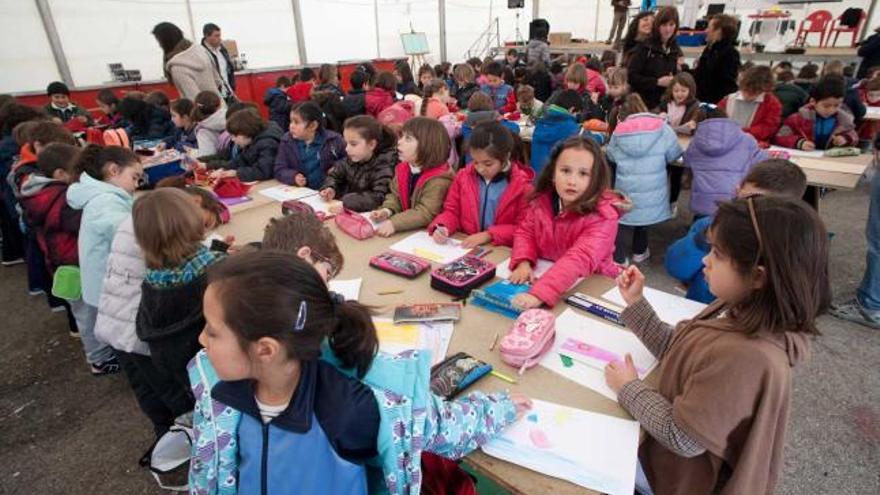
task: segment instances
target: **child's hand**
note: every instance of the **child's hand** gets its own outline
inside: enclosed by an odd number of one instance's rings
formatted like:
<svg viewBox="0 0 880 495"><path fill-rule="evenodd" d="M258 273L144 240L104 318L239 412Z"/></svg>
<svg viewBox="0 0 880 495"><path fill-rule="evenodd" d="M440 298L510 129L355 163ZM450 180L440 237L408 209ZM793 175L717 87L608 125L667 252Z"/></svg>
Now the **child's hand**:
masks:
<svg viewBox="0 0 880 495"><path fill-rule="evenodd" d="M633 361L631 356L628 352L625 356L625 361L616 361L608 363L605 368L605 379L607 384L615 393L619 392L622 387L628 383L639 378Z"/></svg>
<svg viewBox="0 0 880 495"><path fill-rule="evenodd" d="M302 174L299 173L295 175L294 180L294 184L297 186L301 187L305 187L307 184L307 178Z"/></svg>
<svg viewBox="0 0 880 495"><path fill-rule="evenodd" d="M166 149L166 144L163 142L159 142L155 147L155 151L160 152Z"/></svg>
<svg viewBox="0 0 880 495"><path fill-rule="evenodd" d="M532 407L532 401L526 396L520 393L515 392L511 392L509 395L511 400L514 404L516 409L516 419L518 420L522 418L525 413L529 411Z"/></svg>
<svg viewBox="0 0 880 495"><path fill-rule="evenodd" d="M85 124L88 122L88 118L85 116L81 115L76 117L81 123Z"/></svg>
<svg viewBox="0 0 880 495"><path fill-rule="evenodd" d="M342 213L344 209L344 207L342 203L338 202L328 206L328 211L332 214L336 215Z"/></svg>
<svg viewBox="0 0 880 495"><path fill-rule="evenodd" d="M526 310L540 307L544 303L539 299L531 294L525 293L521 293L514 297L511 301L513 305L524 310Z"/></svg>
<svg viewBox="0 0 880 495"><path fill-rule="evenodd" d="M491 242L492 238L488 231L484 231L469 236L464 239L461 244L461 247L469 249Z"/></svg>
<svg viewBox="0 0 880 495"><path fill-rule="evenodd" d="M376 234L382 237L389 237L395 233L395 229L391 221L385 221L379 225L376 229Z"/></svg>
<svg viewBox="0 0 880 495"><path fill-rule="evenodd" d="M531 266L528 262L524 261L517 265L517 266L514 270L510 275L508 279L511 283L518 284L522 284L531 283L532 279L532 270Z"/></svg>
<svg viewBox="0 0 880 495"><path fill-rule="evenodd" d="M231 177L237 177L237 170L231 170L219 169L213 171L209 174L209 178L214 179L219 179Z"/></svg>
<svg viewBox="0 0 880 495"><path fill-rule="evenodd" d="M621 295L628 306L634 304L643 298L643 293L645 278L639 269L634 264L625 269L617 278L616 281Z"/></svg>
<svg viewBox="0 0 880 495"><path fill-rule="evenodd" d="M324 201L331 201L336 198L335 197L335 190L332 188L328 187L320 191L320 193L319 193L321 197Z"/></svg>
<svg viewBox="0 0 880 495"><path fill-rule="evenodd" d="M693 120L691 120L683 125L692 131L694 131L697 127L697 123Z"/></svg>
<svg viewBox="0 0 880 495"><path fill-rule="evenodd" d="M815 143L811 141L807 140L806 140L801 143L801 149L805 151L814 151L816 147Z"/></svg>
<svg viewBox="0 0 880 495"><path fill-rule="evenodd" d="M234 235L228 235L223 238L223 242L228 245L231 246L234 244L236 239Z"/></svg>
<svg viewBox="0 0 880 495"><path fill-rule="evenodd" d="M832 144L835 146L840 147L845 145L846 143L846 138L840 135L836 135L832 137Z"/></svg>
<svg viewBox="0 0 880 495"><path fill-rule="evenodd" d="M390 217L390 213L388 209L384 208L372 211L370 214L370 218L375 221L382 221L387 219Z"/></svg>
<svg viewBox="0 0 880 495"><path fill-rule="evenodd" d="M446 244L449 238L447 229L442 226L438 226L434 231L432 235L432 239L438 244Z"/></svg>

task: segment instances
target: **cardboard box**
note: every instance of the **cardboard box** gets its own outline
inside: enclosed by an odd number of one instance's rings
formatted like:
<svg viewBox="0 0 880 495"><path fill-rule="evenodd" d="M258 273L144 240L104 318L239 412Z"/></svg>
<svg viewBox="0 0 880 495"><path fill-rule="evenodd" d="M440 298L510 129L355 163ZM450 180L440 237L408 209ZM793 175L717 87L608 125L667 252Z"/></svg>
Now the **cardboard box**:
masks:
<svg viewBox="0 0 880 495"><path fill-rule="evenodd" d="M572 32L560 32L556 33L549 33L548 40L551 45L565 45L571 43L572 36Z"/></svg>

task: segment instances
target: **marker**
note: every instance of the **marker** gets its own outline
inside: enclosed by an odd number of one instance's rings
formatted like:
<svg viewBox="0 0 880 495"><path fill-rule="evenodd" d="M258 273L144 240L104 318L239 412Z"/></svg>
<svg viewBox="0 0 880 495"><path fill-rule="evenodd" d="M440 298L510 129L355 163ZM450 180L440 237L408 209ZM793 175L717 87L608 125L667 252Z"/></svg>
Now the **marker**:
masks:
<svg viewBox="0 0 880 495"><path fill-rule="evenodd" d="M491 375L496 377L497 378L512 384L516 384L517 382L516 380L512 378L494 370L490 371Z"/></svg>
<svg viewBox="0 0 880 495"><path fill-rule="evenodd" d="M493 351L496 345L497 341L499 337L499 333L497 331L494 336L493 340L489 348L489 351Z"/></svg>
<svg viewBox="0 0 880 495"><path fill-rule="evenodd" d="M611 304L604 303L597 299L581 293L576 293L566 298L566 302L570 305L606 320L621 326L626 326L620 317L621 309Z"/></svg>
<svg viewBox="0 0 880 495"><path fill-rule="evenodd" d="M385 290L379 291L376 293L379 295L385 295L402 294L404 291L401 289L389 289Z"/></svg>

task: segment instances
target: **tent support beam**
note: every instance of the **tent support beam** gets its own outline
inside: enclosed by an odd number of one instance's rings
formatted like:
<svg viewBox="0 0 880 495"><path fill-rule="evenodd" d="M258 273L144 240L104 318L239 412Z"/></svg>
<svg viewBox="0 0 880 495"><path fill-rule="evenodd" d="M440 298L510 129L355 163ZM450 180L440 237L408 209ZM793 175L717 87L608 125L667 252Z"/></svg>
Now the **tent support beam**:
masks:
<svg viewBox="0 0 880 495"><path fill-rule="evenodd" d="M438 0L439 20L440 57L440 62L445 62L447 59L447 51L446 28L446 4L445 0Z"/></svg>
<svg viewBox="0 0 880 495"><path fill-rule="evenodd" d="M299 0L291 0L297 43L297 47L300 65L307 65L307 54L303 29L301 8Z"/></svg>
<svg viewBox="0 0 880 495"><path fill-rule="evenodd" d="M35 0L46 35L52 51L53 57L55 61L60 75L64 83L69 87L74 87L74 82L72 76L55 23L51 11L48 0Z"/></svg>

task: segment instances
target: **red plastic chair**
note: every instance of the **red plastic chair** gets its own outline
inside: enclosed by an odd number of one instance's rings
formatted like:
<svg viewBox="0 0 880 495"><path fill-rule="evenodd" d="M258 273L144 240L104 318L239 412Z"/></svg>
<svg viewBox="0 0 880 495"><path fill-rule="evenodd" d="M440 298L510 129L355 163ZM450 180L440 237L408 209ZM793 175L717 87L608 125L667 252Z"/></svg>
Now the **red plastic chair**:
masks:
<svg viewBox="0 0 880 495"><path fill-rule="evenodd" d="M836 44L838 37L841 33L852 33L851 47L856 47L856 41L859 33L866 21L867 13L863 10L861 10L858 23L854 27L840 26L840 17L836 18L832 23L828 36L828 41L830 41L832 32L834 35L834 39L831 44L832 48Z"/></svg>
<svg viewBox="0 0 880 495"><path fill-rule="evenodd" d="M818 46L824 46L826 35L833 17L830 11L824 10L817 10L808 15L801 23L795 41L795 45L800 46L804 46L808 35L812 33L819 33L820 37L820 43Z"/></svg>

